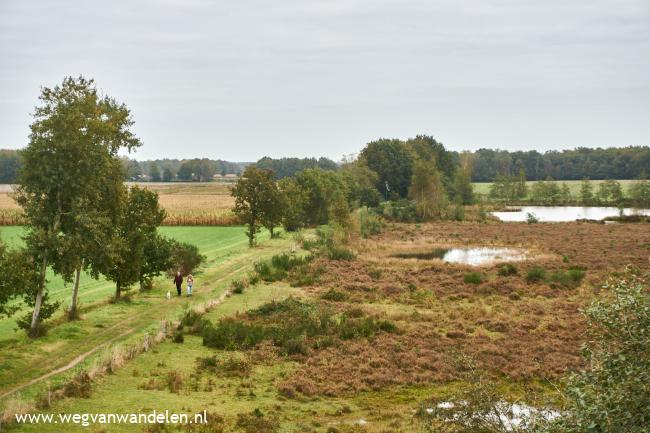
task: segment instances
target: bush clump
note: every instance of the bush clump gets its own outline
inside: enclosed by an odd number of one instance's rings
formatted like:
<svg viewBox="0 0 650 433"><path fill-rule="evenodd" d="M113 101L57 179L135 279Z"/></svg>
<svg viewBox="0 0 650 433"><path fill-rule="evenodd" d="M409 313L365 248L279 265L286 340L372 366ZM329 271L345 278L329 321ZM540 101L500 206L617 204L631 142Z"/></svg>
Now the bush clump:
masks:
<svg viewBox="0 0 650 433"><path fill-rule="evenodd" d="M498 268L498 275L503 276L509 276L515 275L519 274L517 268L513 265L509 263L507 263Z"/></svg>
<svg viewBox="0 0 650 433"><path fill-rule="evenodd" d="M220 357L216 355L203 358L199 357L196 361L197 366L196 368L198 374L206 371L228 377L245 377L249 376L252 370L252 364L248 356L236 353L225 357Z"/></svg>
<svg viewBox="0 0 650 433"><path fill-rule="evenodd" d="M209 347L228 350L248 350L263 341L269 341L287 355L306 355L310 347L319 348L330 346L338 339L369 338L379 332L397 332L397 327L391 322L367 316L361 309L349 310L340 314L325 305L305 302L291 297L283 301L267 303L254 310L249 311L244 317L221 319L217 324L206 327L203 333L203 344Z"/></svg>
<svg viewBox="0 0 650 433"><path fill-rule="evenodd" d="M367 209L361 209L359 212L359 224L360 234L362 238L367 238L381 233L383 225L382 219L378 216L369 212Z"/></svg>
<svg viewBox="0 0 650 433"><path fill-rule="evenodd" d="M232 292L234 294L241 294L245 291L244 290L248 283L248 281L244 279L236 279L231 282Z"/></svg>
<svg viewBox="0 0 650 433"><path fill-rule="evenodd" d="M464 275L464 282L468 284L479 284L483 282L484 278L482 274L478 272L471 272Z"/></svg>
<svg viewBox="0 0 650 433"><path fill-rule="evenodd" d="M546 280L547 273L545 269L542 267L538 266L534 266L527 271L526 277L526 281L530 283L534 282L538 282Z"/></svg>
<svg viewBox="0 0 650 433"><path fill-rule="evenodd" d="M344 293L336 290L337 289L331 288L326 292L321 295L320 298L326 300L334 302L342 302L346 300L347 300L348 296Z"/></svg>

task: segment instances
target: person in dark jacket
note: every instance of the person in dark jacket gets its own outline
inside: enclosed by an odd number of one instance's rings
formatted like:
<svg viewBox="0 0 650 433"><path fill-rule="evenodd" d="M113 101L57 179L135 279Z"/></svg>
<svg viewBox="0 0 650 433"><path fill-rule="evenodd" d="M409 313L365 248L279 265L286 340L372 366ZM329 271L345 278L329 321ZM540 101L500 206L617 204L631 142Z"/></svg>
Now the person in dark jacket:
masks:
<svg viewBox="0 0 650 433"><path fill-rule="evenodd" d="M183 279L180 271L178 271L175 276L174 280L175 286L176 284L177 292L178 296L181 296L182 286Z"/></svg>

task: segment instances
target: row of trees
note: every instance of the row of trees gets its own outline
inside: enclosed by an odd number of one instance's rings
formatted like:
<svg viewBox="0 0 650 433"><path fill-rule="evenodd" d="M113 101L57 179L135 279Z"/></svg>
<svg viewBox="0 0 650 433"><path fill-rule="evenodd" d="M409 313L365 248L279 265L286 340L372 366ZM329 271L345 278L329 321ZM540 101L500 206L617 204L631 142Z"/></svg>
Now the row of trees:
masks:
<svg viewBox="0 0 650 433"><path fill-rule="evenodd" d="M350 210L360 206L377 207L383 199L404 199L414 203L419 220L442 218L450 202L460 205L472 203L474 198L471 182L471 160L464 156L458 165L443 145L426 136L419 136L408 141L392 140L381 140L369 143L356 160L345 161L337 171L318 168L305 169L290 177L283 177L278 181L273 170L252 166L248 167L231 191L235 201L234 211L246 225L250 244L254 244L256 235L265 226L273 235L275 227L282 225L288 232L302 227L332 223L344 227L350 223Z"/></svg>
<svg viewBox="0 0 650 433"><path fill-rule="evenodd" d="M125 180L136 181L140 181L145 180L153 182L192 181L204 182L212 180L215 174L224 176L230 174L240 174L248 163L233 163L221 160L213 160L205 158L200 159L198 158L186 160L169 159L146 161L139 162L135 160L123 157L122 162L124 168Z"/></svg>
<svg viewBox="0 0 650 433"><path fill-rule="evenodd" d="M589 178L597 180L610 179L633 179L637 178L650 167L650 146L631 146L618 148L578 148L571 150L539 152L534 150L530 151L513 151L486 149L480 149L472 153L474 167L473 180L479 182L493 182L498 175L515 176L522 170L526 173L527 180L542 180L550 178L561 180L578 180Z"/></svg>
<svg viewBox="0 0 650 433"><path fill-rule="evenodd" d="M339 169L339 165L335 162L325 157L318 158L281 158L275 159L268 157L263 157L255 163L256 167L267 170L271 170L274 172L276 179L295 176L299 172L311 168L318 168L324 170L330 170L335 171Z"/></svg>
<svg viewBox="0 0 650 433"><path fill-rule="evenodd" d="M40 98L41 104L35 109L29 143L21 153L22 164L18 176L18 186L15 193L16 201L23 209L27 222L24 248L9 251L5 246L0 246L0 266L7 278L0 279L0 313L11 314L18 309L17 300L22 300L33 309L31 314L19 320L19 325L27 329L32 336L39 335L41 322L51 316L58 307L58 302L49 301L46 272L49 267L67 283L73 283L68 314L72 318L77 316L80 275L84 270L96 279L101 275L116 283L115 297L119 299L123 291L139 282L142 288L150 287L153 277L182 264L187 267L196 266L202 259L195 247L170 240L159 235L157 229L166 214L159 206L157 194L137 187L128 189L123 183L124 171L117 153L123 149L129 151L141 145L139 139L130 131L133 121L126 106L107 96L99 96L92 79L78 78L65 78L61 86L43 89Z"/></svg>
<svg viewBox="0 0 650 433"><path fill-rule="evenodd" d="M581 181L579 194L573 195L568 184L564 182L557 182L550 178L545 181L537 181L530 188L526 182L524 173L521 169L519 175L515 176L498 175L490 187L489 198L493 200L505 203L512 203L525 202L540 205L564 205L571 204L587 206L630 206L640 208L647 208L650 204L650 181L644 178L639 179L630 184L625 195L622 184L616 180L610 179L598 183L597 188L588 178Z"/></svg>

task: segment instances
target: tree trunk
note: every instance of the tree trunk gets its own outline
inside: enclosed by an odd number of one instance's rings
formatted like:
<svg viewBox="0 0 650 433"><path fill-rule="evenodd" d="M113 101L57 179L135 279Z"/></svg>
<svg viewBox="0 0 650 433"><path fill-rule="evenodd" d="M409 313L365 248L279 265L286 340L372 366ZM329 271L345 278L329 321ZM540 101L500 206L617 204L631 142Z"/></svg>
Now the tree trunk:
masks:
<svg viewBox="0 0 650 433"><path fill-rule="evenodd" d="M119 300L121 295L121 288L119 284L116 284L115 301Z"/></svg>
<svg viewBox="0 0 650 433"><path fill-rule="evenodd" d="M39 279L39 285L38 290L36 296L35 302L29 334L33 337L36 337L38 333L38 326L40 311L42 304L43 297L44 293L45 277L47 267L47 263L46 252L45 253L42 262Z"/></svg>
<svg viewBox="0 0 650 433"><path fill-rule="evenodd" d="M77 304L79 284L80 280L81 266L79 266L76 270L75 280L73 288L71 302L68 314L69 319L73 319L77 317Z"/></svg>

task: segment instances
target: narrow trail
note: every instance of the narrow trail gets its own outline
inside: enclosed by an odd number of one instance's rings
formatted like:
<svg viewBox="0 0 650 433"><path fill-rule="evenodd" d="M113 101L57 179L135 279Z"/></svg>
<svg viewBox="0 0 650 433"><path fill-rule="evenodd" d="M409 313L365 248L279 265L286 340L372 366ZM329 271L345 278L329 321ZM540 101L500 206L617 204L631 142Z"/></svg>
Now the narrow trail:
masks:
<svg viewBox="0 0 650 433"><path fill-rule="evenodd" d="M107 347L118 340L152 325L157 321L170 319L164 313L172 314L171 310L179 305L171 305L166 302L161 302L148 308L144 319L138 314L103 329L99 332L89 336L83 341L75 340L74 345L78 347L83 345L91 340L96 341L105 337L109 338L93 346L88 350L68 361L64 364L54 368L46 373L19 384L7 391L2 391L0 398L2 400L17 392L71 369L101 349ZM211 281L211 285L218 285L251 266L251 260L245 253L243 256L232 259L213 267L205 269L215 271L221 268L228 268L225 273ZM202 303L212 308L224 302L229 293L227 289L216 298L205 297ZM21 370L21 376L29 376L29 372L37 372L38 366ZM274 253L276 249L272 248L262 254L257 255L258 258ZM130 325L130 327L116 335L110 336L113 332ZM132 324L138 319L143 322Z"/></svg>
<svg viewBox="0 0 650 433"><path fill-rule="evenodd" d="M136 329L132 328L96 346L92 349L78 356L68 363L45 374L15 387L10 390L0 394L0 400L23 389L55 375L66 371L72 368L100 349L125 336L133 332Z"/></svg>

